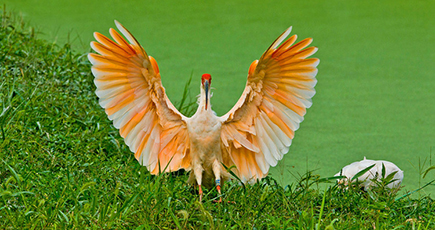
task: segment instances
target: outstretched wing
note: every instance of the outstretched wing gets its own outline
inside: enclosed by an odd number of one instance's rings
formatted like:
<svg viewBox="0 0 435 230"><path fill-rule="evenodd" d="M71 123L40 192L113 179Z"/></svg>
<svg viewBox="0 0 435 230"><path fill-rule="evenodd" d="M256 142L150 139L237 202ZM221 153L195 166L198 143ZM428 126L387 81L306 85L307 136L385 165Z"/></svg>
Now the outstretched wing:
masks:
<svg viewBox="0 0 435 230"><path fill-rule="evenodd" d="M267 175L270 166L275 166L280 159L287 153L295 132L299 127L299 123L302 122L307 109L312 105L311 99L315 93L314 87L317 83L316 77L319 58L307 58L317 51L316 47L307 47L312 41L311 37L292 45L297 38L295 34L285 41L291 30L291 26L270 46L260 59L252 63L249 70L246 86L241 97L233 108L226 114L220 118L223 123L221 134L222 148L230 157L226 165L233 165L237 167L236 173L244 181L260 179Z"/></svg>
<svg viewBox="0 0 435 230"><path fill-rule="evenodd" d="M189 139L184 116L177 110L166 96L164 87L162 85L158 67L156 61L148 55L133 36L119 23L115 21L117 28L127 39L129 43L114 29L110 29L112 40L95 31L94 36L98 42L91 42L91 46L98 54L91 53L87 56L92 64L92 72L95 77L94 82L97 88L96 93L99 98L99 104L105 109L106 113L116 128L120 130L120 134L139 162L148 168L151 173L157 174L167 166L166 171L175 171L181 168L190 169Z"/></svg>

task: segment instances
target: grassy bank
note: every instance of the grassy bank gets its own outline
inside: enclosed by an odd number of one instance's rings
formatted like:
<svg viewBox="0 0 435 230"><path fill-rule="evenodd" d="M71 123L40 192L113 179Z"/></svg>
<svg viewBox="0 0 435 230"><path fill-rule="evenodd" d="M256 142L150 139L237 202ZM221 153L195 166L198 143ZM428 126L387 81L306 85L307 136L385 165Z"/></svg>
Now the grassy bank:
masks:
<svg viewBox="0 0 435 230"><path fill-rule="evenodd" d="M118 0L74 1L40 0L3 0L8 10L14 10L39 31L38 37L59 45L68 44L84 53L89 51L89 46L94 30L108 35L108 29L114 26L113 19L118 20L131 31L145 48L159 63L163 84L171 101L179 101L185 81L193 74L190 90L193 96L199 93L200 77L205 72L213 75L213 96L211 100L213 110L222 115L228 112L242 94L249 65L262 54L277 36L291 25L299 40L311 36L314 40L312 44L320 48L315 56L321 59L313 103L294 138L289 152L270 172L281 185L297 182L298 178L294 176L316 168L316 173L324 177L334 175L345 165L365 158L395 162L405 173L403 184L406 190L414 190L429 182L429 177L421 179L421 172L433 164L435 145L435 125L433 99L435 95L434 61L435 48L433 44L435 32L432 28L435 23L435 1L377 0L357 1L334 0L290 1L286 0L264 1L253 1L241 0L221 2L189 0L180 5L176 0L156 1L131 0L127 2ZM435 194L435 185L424 190L425 194Z"/></svg>
<svg viewBox="0 0 435 230"><path fill-rule="evenodd" d="M0 185L0 228L12 229L23 228L42 228L81 229L85 228L108 229L231 229L252 229L277 228L300 229L431 229L435 228L435 201L428 197L411 198L407 196L398 196L393 192L381 189L366 193L356 189L342 190L332 182L326 191L318 190L318 185L328 182L309 172L301 176L299 182L283 187L270 178L254 185L240 186L236 181L225 184L223 199L234 203L215 204L211 201L217 197L215 189L207 191L203 204L198 202L197 192L186 184L187 175L171 175L151 176L144 167L140 167L98 104L89 65L85 54L73 52L68 45L59 46L37 38L34 31L6 12L2 12L0 35Z"/></svg>

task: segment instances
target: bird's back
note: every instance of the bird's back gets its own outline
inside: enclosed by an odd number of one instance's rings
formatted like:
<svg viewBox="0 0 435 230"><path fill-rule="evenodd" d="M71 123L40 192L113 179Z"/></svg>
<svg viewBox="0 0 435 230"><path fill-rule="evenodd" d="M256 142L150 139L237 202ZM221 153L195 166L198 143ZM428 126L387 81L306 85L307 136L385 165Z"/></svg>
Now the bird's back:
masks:
<svg viewBox="0 0 435 230"><path fill-rule="evenodd" d="M224 156L222 156L221 143L221 123L216 115L210 110L198 110L197 113L186 121L187 126L189 133L192 164L192 169L199 168L203 168L203 185L210 188L214 182L214 175L212 169L213 162L216 160L219 162L224 162ZM229 179L229 175L223 167L221 171L223 173L222 181ZM189 183L195 184L194 174L190 173Z"/></svg>

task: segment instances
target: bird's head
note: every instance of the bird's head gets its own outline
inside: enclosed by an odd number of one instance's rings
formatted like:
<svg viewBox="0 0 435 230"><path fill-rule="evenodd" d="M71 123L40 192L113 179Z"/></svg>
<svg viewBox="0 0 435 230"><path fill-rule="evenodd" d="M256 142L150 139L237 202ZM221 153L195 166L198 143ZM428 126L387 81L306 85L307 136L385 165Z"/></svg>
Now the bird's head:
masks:
<svg viewBox="0 0 435 230"><path fill-rule="evenodd" d="M209 104L209 94L211 82L211 75L206 73L202 75L202 81L201 88L204 90L205 94L205 108L207 111Z"/></svg>

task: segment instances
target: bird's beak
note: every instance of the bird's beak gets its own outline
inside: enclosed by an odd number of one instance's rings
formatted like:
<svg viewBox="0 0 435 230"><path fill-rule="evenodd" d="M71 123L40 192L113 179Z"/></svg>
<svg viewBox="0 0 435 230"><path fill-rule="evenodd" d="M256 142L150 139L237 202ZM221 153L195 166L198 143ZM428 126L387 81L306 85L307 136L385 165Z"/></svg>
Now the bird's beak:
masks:
<svg viewBox="0 0 435 230"><path fill-rule="evenodd" d="M205 92L206 100L205 107L206 111L208 107L208 103L209 97L208 99L209 89L209 82L207 79L204 83Z"/></svg>

